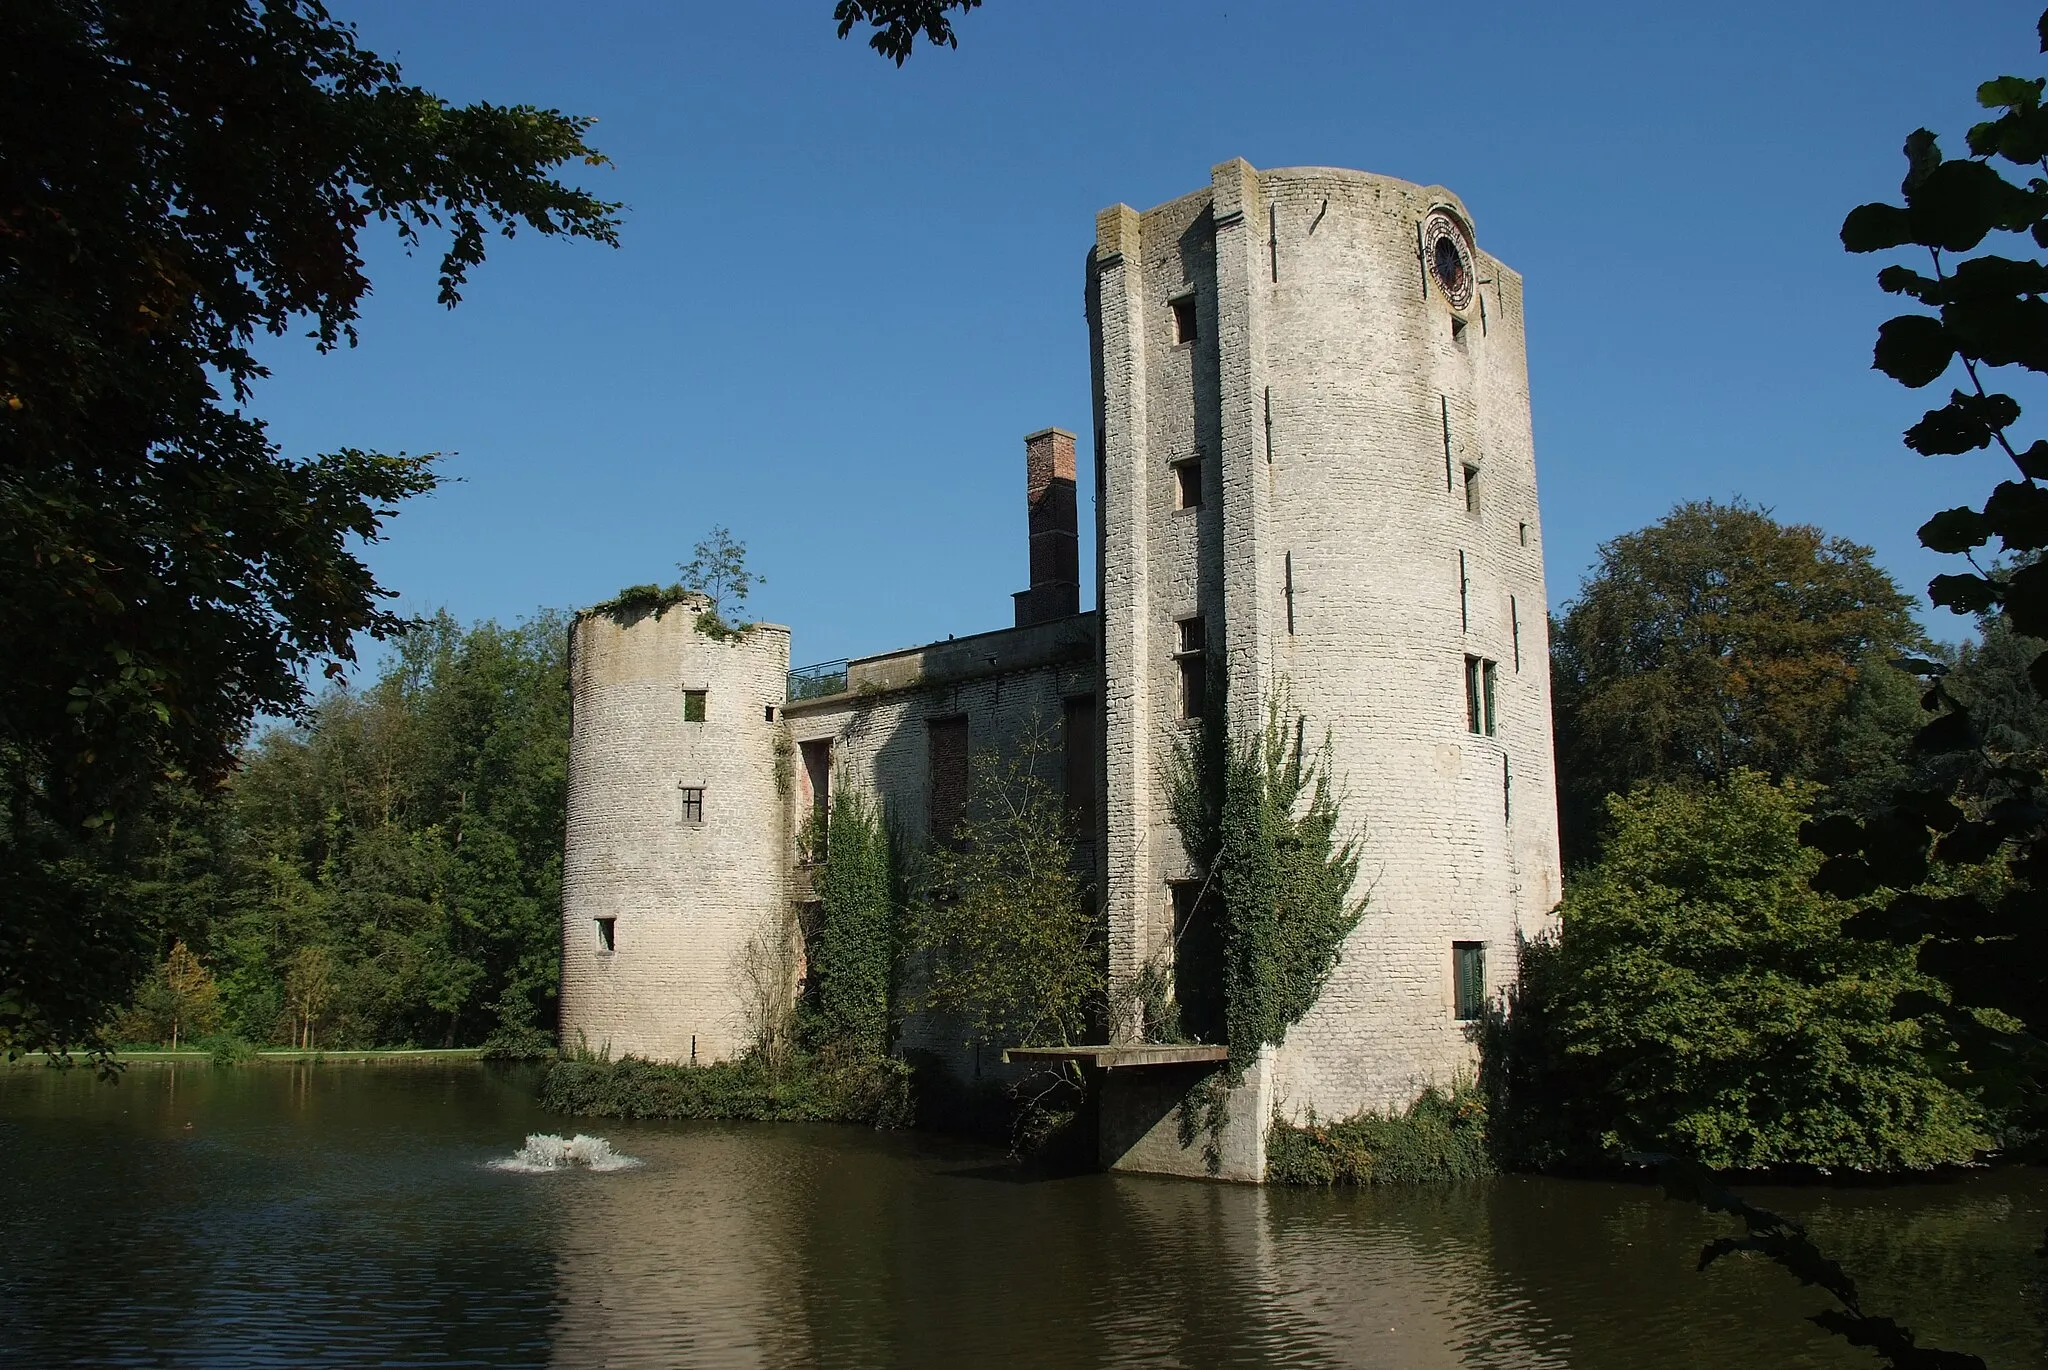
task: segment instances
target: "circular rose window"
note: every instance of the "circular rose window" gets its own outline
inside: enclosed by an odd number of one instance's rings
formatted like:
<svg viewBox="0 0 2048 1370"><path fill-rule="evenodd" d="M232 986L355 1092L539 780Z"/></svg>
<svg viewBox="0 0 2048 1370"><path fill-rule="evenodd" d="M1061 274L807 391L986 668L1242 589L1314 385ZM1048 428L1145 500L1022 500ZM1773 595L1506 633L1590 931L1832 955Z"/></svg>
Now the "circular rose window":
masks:
<svg viewBox="0 0 2048 1370"><path fill-rule="evenodd" d="M1423 225L1423 247L1430 271L1453 309L1462 310L1470 306L1475 284L1473 250L1462 225L1447 212L1433 211Z"/></svg>

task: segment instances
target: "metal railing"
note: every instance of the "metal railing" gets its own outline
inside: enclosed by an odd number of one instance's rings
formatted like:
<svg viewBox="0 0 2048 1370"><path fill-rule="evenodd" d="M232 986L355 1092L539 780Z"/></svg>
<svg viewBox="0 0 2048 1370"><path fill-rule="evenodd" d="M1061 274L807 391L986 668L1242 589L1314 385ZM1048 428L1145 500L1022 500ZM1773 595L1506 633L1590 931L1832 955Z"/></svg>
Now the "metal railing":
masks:
<svg viewBox="0 0 2048 1370"><path fill-rule="evenodd" d="M791 702L820 698L844 692L847 688L848 660L841 659L811 665L788 671L786 699Z"/></svg>

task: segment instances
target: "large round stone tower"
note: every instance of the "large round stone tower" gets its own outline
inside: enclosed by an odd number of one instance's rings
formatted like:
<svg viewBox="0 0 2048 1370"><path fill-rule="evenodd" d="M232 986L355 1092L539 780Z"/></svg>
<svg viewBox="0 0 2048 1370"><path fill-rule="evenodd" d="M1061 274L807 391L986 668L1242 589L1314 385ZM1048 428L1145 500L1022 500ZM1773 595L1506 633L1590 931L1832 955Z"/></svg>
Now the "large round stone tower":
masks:
<svg viewBox="0 0 2048 1370"><path fill-rule="evenodd" d="M562 1043L663 1060L709 1062L735 1055L749 1045L760 1006L753 1001L782 970L776 959L788 936L788 804L780 793L776 742L789 658L788 629L764 624L725 641L698 631L696 606L688 603L619 621L596 611L579 616L571 631L572 716L563 897Z"/></svg>
<svg viewBox="0 0 2048 1370"><path fill-rule="evenodd" d="M1516 973L1520 940L1547 926L1559 893L1544 586L1519 275L1483 250L1467 210L1451 192L1342 169L1258 170L1240 160L1215 167L1209 187L1142 213L1121 204L1100 214L1087 287L1095 369L1103 633L1107 898L1113 972L1122 977L1173 953L1177 884L1193 875L1164 803L1170 751L1204 713L1240 734L1262 725L1266 703L1283 690L1315 741L1328 729L1345 817L1366 830L1358 888L1371 902L1320 1002L1253 1071L1231 1113L1248 1121L1225 1172L1259 1176L1266 1118L1396 1107L1472 1066L1477 1021ZM1204 697L1219 655L1228 703Z"/></svg>

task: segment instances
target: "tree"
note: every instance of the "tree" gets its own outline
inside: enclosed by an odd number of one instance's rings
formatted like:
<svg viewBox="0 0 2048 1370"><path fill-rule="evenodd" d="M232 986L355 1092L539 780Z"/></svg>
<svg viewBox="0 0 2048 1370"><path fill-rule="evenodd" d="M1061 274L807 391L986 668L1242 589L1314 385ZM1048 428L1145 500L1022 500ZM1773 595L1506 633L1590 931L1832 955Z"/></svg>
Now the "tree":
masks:
<svg viewBox="0 0 2048 1370"><path fill-rule="evenodd" d="M838 0L834 10L839 36L843 41L858 24L866 24L873 30L868 41L872 49L901 67L913 50L920 34L933 46L958 47L950 16L952 11L968 12L979 7L983 0Z"/></svg>
<svg viewBox="0 0 2048 1370"><path fill-rule="evenodd" d="M1854 907L1809 887L1820 857L1800 844L1799 831L1816 787L1740 769L1710 785L1650 785L1609 801L1613 825L1600 859L1576 880L1561 909L1561 932L1541 1009L1576 1083L1591 1093L1566 1105L1579 1113L1581 1148L1680 1153L1718 1170L1798 1164L1865 1171L1917 1169L1966 1160L1987 1141L1975 1103L1936 1075L1926 1058L1948 1044L1937 1020L1897 1020L1892 1007L1904 992L1931 988L1906 949L1844 937L1840 929Z"/></svg>
<svg viewBox="0 0 2048 1370"><path fill-rule="evenodd" d="M1035 728L1009 753L984 752L974 755L966 814L949 842L932 846L910 911L906 949L921 956L928 972L913 995L915 1007L953 1016L969 1040L999 1045L1069 1045L1085 1039L1090 1012L1098 1007L1104 988L1103 936L1092 894L1076 870L1074 844L1062 795L1040 773L1051 769L1057 752Z"/></svg>
<svg viewBox="0 0 2048 1370"><path fill-rule="evenodd" d="M205 1036L220 1027L221 1015L218 987L211 975L182 941L175 942L165 962L141 985L135 1005L114 1027L114 1035L121 1040L168 1044L175 1051L182 1038Z"/></svg>
<svg viewBox="0 0 2048 1370"><path fill-rule="evenodd" d="M2048 118L2042 77L2001 76L1978 87L1978 101L1995 115L1968 130L1966 157L1948 158L1927 128L1907 136L1903 204L1871 203L1850 211L1840 232L1844 248L1855 253L1908 251L1908 260L1879 270L1878 286L1921 306L1880 326L1873 367L1915 390L1954 374L1961 384L1904 433L1907 447L1929 457L1988 451L2010 460L2016 478L1997 483L1981 507L1942 510L1920 527L1923 546L1969 559L1970 571L1939 575L1928 585L1931 601L1959 613L1997 616L1999 637L1986 633L1983 664L2028 650L2033 693L2048 697L2048 653L2033 648L2048 632L2048 475L2048 438L2029 442L2018 433L2021 405L1988 383L2004 368L2048 374L2048 214ZM1901 791L1869 821L1815 823L1807 838L1830 857L1816 877L1820 888L1850 898L1875 897L1876 907L1850 925L1859 934L1917 949L1920 966L1950 989L1941 1009L1977 1064L2038 1078L2048 1066L2048 921L2040 893L2048 876L2048 775L2038 748L2014 749L2004 726L2032 712L2015 706L2009 690L1974 690L1942 662L1926 661L1928 721L1913 741L1936 778ZM1973 890L1939 895L1920 888L1932 863L1964 866L1987 862L2001 875ZM1985 564L1976 555L1995 541L2007 560ZM2035 25L2041 51L2048 51L2048 11Z"/></svg>
<svg viewBox="0 0 2048 1370"><path fill-rule="evenodd" d="M1871 682L1893 657L1924 646L1905 597L1865 548L1807 525L1783 525L1754 505L1705 501L1681 504L1656 524L1602 544L1599 564L1555 628L1552 664L1567 853L1587 857L1605 798L1648 780L1715 780L1747 767L1778 777L1818 778L1825 774L1853 705L1864 704L1860 732L1887 719L1878 694L1896 696L1907 680ZM1904 750L1903 733L1888 744L1894 753Z"/></svg>
<svg viewBox="0 0 2048 1370"><path fill-rule="evenodd" d="M314 0L51 0L7 7L0 31L0 231L0 727L0 878L11 892L0 934L0 1041L10 1053L91 1041L106 1003L125 994L152 935L132 913L109 905L105 873L134 855L123 834L169 785L209 790L228 774L252 719L298 715L309 669L352 661L356 636L387 637L403 625L358 554L405 498L435 484L430 459L351 451L287 458L243 407L262 375L255 338L307 323L319 349L355 342L358 307L367 289L359 238L374 219L411 247L445 228L439 297L452 307L493 230L616 240L616 208L553 177L564 163L602 164L583 138L590 121L528 106L452 105L404 80Z"/></svg>
<svg viewBox="0 0 2048 1370"><path fill-rule="evenodd" d="M700 629L729 632L738 627L752 588L766 579L747 570L745 545L734 540L726 527L715 527L707 539L696 544L691 562L678 565L681 589L703 597L709 603L700 616Z"/></svg>
<svg viewBox="0 0 2048 1370"><path fill-rule="evenodd" d="M315 1029L322 1014L335 994L334 958L327 947L316 944L300 948L292 957L285 984L285 1001L292 1016L294 1046L302 1050L313 1049Z"/></svg>

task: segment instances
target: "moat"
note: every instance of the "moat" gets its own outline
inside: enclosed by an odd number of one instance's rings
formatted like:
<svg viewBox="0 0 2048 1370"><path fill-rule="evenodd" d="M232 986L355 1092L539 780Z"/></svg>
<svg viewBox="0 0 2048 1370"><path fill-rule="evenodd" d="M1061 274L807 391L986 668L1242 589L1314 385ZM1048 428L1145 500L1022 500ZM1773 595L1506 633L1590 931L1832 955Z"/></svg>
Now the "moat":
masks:
<svg viewBox="0 0 2048 1370"><path fill-rule="evenodd" d="M1801 1321L1822 1302L1774 1269L1736 1262L1695 1274L1699 1242L1727 1229L1640 1186L1514 1177L1435 1191L1303 1192L1123 1176L1025 1177L991 1150L928 1136L820 1126L582 1123L540 1112L527 1071L445 1063L408 1066L134 1066L117 1086L35 1067L0 1070L0 1363L26 1365L389 1366L1326 1366L1673 1367L1870 1365ZM1799 1215L1863 1283L1867 1304L1916 1326L1924 1339L2016 1367L2048 1360L2048 1264L2032 1255L2048 1222L2048 1172L2003 1168L1960 1181L1872 1188L1744 1191ZM532 1132L597 1133L643 1164L607 1173L518 1174L491 1168Z"/></svg>

